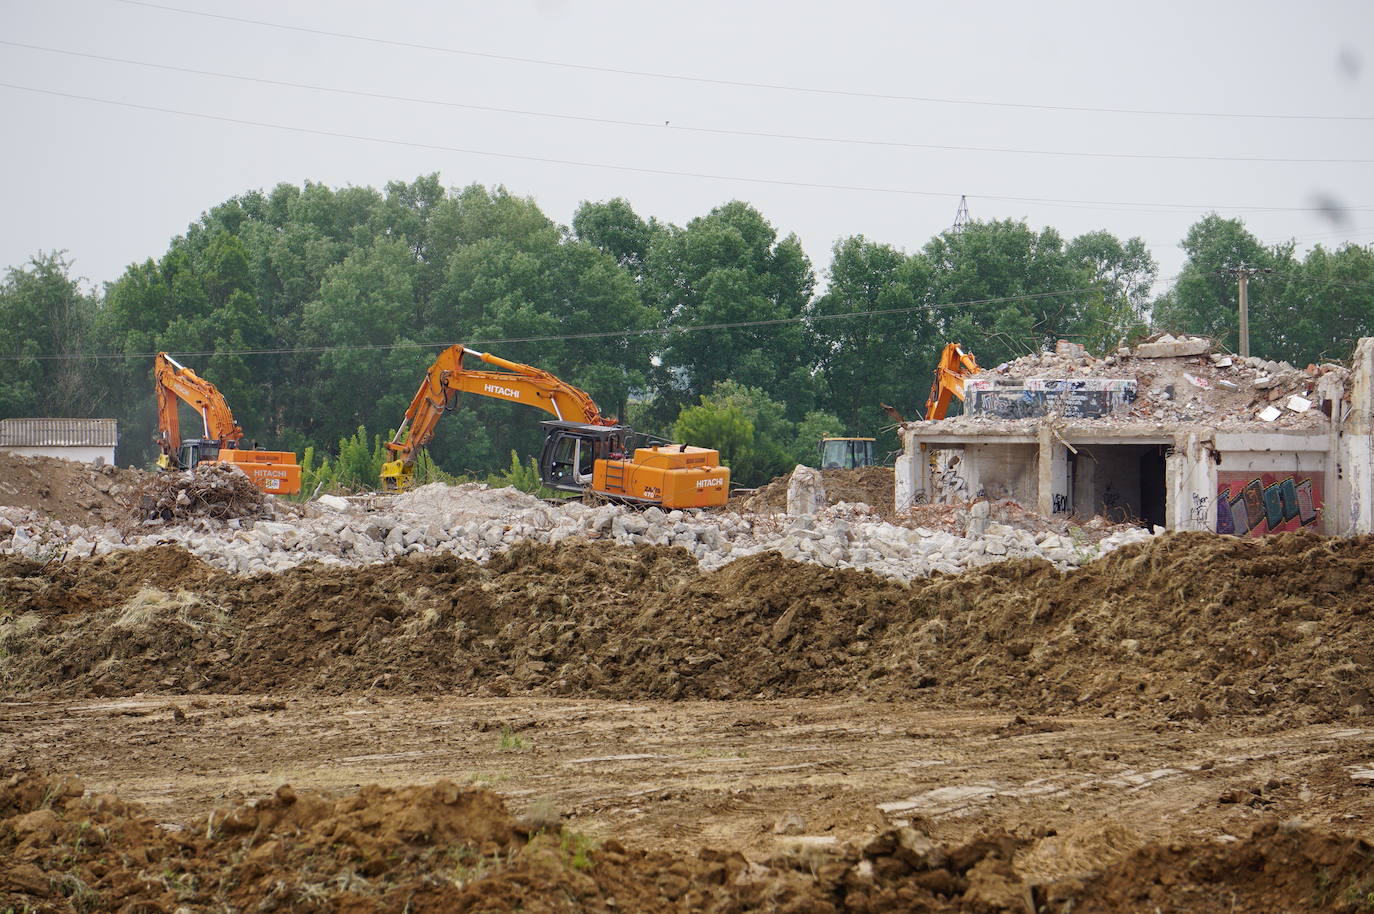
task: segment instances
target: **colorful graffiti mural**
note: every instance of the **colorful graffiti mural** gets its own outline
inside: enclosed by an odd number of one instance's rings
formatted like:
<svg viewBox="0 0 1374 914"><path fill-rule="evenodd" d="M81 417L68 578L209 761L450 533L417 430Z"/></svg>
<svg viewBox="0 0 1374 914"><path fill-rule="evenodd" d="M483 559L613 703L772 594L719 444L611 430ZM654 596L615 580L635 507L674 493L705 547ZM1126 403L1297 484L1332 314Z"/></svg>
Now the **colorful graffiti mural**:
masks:
<svg viewBox="0 0 1374 914"><path fill-rule="evenodd" d="M1300 529L1318 524L1323 506L1323 474L1315 472L1274 471L1270 472L1218 472L1217 517L1216 532L1243 535L1259 535Z"/></svg>

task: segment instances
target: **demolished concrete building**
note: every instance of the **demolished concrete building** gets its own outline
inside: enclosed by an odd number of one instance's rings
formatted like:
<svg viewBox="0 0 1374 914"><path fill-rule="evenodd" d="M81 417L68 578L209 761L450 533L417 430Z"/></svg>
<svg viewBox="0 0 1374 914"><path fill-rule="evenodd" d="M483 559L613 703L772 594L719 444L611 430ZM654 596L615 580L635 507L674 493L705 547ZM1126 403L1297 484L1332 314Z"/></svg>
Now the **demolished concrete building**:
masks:
<svg viewBox="0 0 1374 914"><path fill-rule="evenodd" d="M1061 341L1054 352L1024 357L972 376L965 387L965 414L943 420L908 422L899 427L904 449L896 464L895 508L902 512L917 504L1009 499L1046 515L1105 516L1115 522L1135 521L1149 527L1253 535L1301 529L1340 535L1374 532L1374 337L1359 340L1351 368L1331 363L1303 367L1221 353L1206 339L1163 335L1097 360L1078 345Z"/></svg>

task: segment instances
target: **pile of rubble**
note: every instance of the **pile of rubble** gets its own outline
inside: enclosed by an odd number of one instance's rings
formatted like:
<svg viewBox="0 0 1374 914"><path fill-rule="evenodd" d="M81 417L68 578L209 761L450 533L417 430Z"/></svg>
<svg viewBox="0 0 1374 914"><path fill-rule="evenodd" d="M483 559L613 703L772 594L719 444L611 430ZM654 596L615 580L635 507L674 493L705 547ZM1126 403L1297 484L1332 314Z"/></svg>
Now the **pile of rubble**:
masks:
<svg viewBox="0 0 1374 914"><path fill-rule="evenodd" d="M135 497L136 519L147 525L185 521L205 517L224 520L273 516L273 510L266 495L252 483L240 469L230 464L206 464L190 470L155 474L148 478Z"/></svg>
<svg viewBox="0 0 1374 914"><path fill-rule="evenodd" d="M801 515L638 509L614 505L548 504L511 488L492 489L480 484L432 484L398 496L322 497L295 517L280 509L275 519L175 514L172 520L130 530L59 523L28 509L0 508L0 554L12 553L47 561L176 542L214 567L238 574L274 572L310 561L354 565L381 562L411 553L439 551L483 562L521 542L556 544L573 538L624 545L674 545L688 550L705 570L716 569L740 557L769 551L830 568L856 568L903 580L964 569L1009 558L1041 557L1062 568L1076 567L1122 545L1146 539L1152 534L1138 527L1120 528L1095 543L1088 533L1020 530L1000 521L985 501L972 505L965 530L932 529L885 521L868 505L842 503Z"/></svg>
<svg viewBox="0 0 1374 914"><path fill-rule="evenodd" d="M1082 345L1060 340L1054 351L1024 356L988 369L980 375L1016 379L1114 379L1134 381L1138 392L1133 401L1118 406L1109 416L1091 420L1109 425L1155 423L1202 422L1221 430L1247 430L1257 426L1312 430L1327 425L1330 411L1341 410L1348 395L1350 370L1335 363L1312 364L1300 369L1288 363L1222 353L1209 339L1158 333L1133 347L1122 347L1104 358L1093 358ZM953 428L986 429L1036 424L1040 419L1014 419L974 414L943 420Z"/></svg>

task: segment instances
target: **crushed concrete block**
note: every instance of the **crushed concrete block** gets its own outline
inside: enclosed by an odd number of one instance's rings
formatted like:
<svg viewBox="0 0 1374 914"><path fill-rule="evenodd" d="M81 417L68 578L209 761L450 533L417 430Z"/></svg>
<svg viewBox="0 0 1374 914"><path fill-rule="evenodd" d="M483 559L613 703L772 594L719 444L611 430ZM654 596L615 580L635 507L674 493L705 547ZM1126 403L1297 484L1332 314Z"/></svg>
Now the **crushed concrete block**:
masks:
<svg viewBox="0 0 1374 914"><path fill-rule="evenodd" d="M644 534L650 527L648 520L642 515L635 513L625 513L614 518L611 525L612 535L628 535L632 536Z"/></svg>
<svg viewBox="0 0 1374 914"><path fill-rule="evenodd" d="M336 511L347 511L351 507L351 503L343 497L326 494L315 499L315 503L323 507Z"/></svg>
<svg viewBox="0 0 1374 914"><path fill-rule="evenodd" d="M787 514L791 516L810 516L820 513L826 506L825 490L819 470L801 465L797 465L789 479L787 490Z"/></svg>
<svg viewBox="0 0 1374 914"><path fill-rule="evenodd" d="M991 506L985 499L974 503L970 508L966 535L971 537L984 535L988 529Z"/></svg>

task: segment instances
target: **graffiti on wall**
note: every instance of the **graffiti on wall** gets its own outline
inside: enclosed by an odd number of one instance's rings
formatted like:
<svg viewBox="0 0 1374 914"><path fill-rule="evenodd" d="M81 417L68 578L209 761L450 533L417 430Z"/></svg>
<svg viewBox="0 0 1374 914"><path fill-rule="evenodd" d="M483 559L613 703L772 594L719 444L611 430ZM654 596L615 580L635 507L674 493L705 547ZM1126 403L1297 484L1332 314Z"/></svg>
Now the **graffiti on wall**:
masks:
<svg viewBox="0 0 1374 914"><path fill-rule="evenodd" d="M1323 474L1318 472L1273 471L1269 472L1218 472L1217 517L1217 532L1242 535L1255 535L1296 530L1318 524L1323 506Z"/></svg>
<svg viewBox="0 0 1374 914"><path fill-rule="evenodd" d="M965 410L970 414L985 414L1007 419L1018 419L1051 415L1062 415L1069 418L1099 418L1107 415L1120 406L1134 402L1137 394L1137 383L1134 379L1082 378L1075 379L975 377L965 383Z"/></svg>

